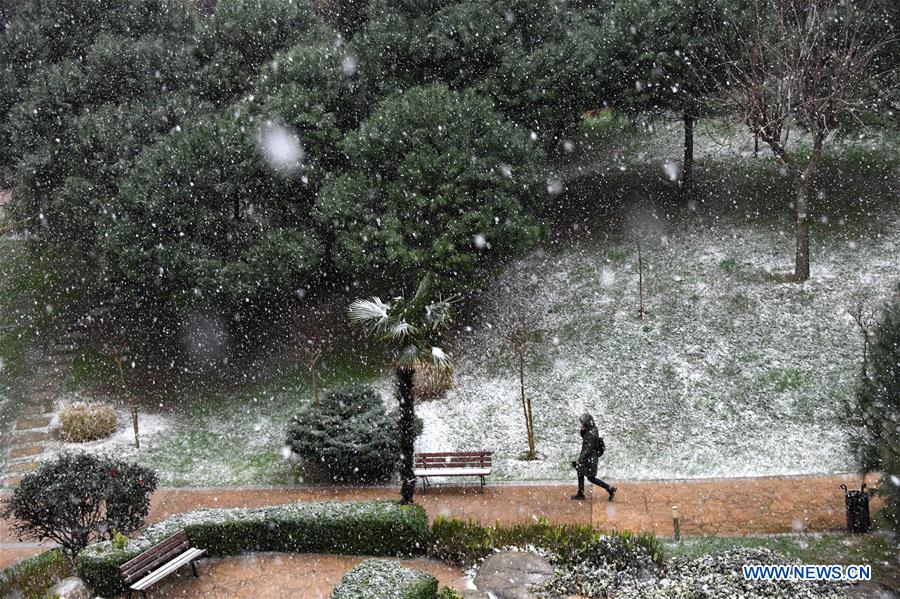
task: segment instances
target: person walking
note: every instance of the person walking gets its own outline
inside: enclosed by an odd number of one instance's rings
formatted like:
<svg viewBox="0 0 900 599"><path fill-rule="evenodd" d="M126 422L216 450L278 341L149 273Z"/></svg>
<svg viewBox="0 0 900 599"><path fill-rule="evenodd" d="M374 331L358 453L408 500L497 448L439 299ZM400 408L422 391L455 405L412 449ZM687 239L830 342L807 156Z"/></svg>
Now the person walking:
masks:
<svg viewBox="0 0 900 599"><path fill-rule="evenodd" d="M584 481L585 477L592 483L605 489L609 496L609 501L613 501L617 488L609 485L602 480L596 478L599 456L603 454L605 447L604 441L599 434L593 418L590 414L585 413L579 418L580 426L580 434L582 438L582 446L579 458L572 463L578 475L578 491L576 495L571 496L571 500L585 500Z"/></svg>

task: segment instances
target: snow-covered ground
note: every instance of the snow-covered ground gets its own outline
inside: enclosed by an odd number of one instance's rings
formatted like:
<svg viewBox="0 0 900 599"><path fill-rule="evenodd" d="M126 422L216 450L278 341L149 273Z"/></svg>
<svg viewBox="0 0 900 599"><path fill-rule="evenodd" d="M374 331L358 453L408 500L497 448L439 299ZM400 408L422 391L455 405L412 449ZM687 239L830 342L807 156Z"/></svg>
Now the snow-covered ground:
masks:
<svg viewBox="0 0 900 599"><path fill-rule="evenodd" d="M847 310L862 296L875 307L900 277L900 214L883 215L879 233L847 241L837 237L812 242L812 279L802 284L780 282L773 274L789 271L794 263L792 238L779 230L743 224L684 222L675 230L662 230L656 243L644 248L647 317L638 319L637 256L630 244L581 244L551 254L539 251L512 265L506 275L531 289L532 300L545 308L536 323L541 339L532 344L526 374L526 392L532 399L538 450L543 459L529 463L518 458L527 449L515 356L490 328L491 315L458 342L456 384L445 399L424 403L417 411L426 423L419 450L494 450L498 477L512 479L559 479L573 476L569 463L577 454L579 443L577 416L585 411L593 413L608 447L599 471L610 478L660 478L815 473L854 470L846 446L847 432L839 421L842 401L852 394L861 354L861 336Z"/></svg>

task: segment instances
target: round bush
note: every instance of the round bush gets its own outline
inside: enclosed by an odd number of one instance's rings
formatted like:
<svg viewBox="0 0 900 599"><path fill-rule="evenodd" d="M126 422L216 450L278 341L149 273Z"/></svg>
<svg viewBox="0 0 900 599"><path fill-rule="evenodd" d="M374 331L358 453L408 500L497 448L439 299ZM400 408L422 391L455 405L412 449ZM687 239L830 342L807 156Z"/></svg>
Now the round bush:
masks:
<svg viewBox="0 0 900 599"><path fill-rule="evenodd" d="M115 431L117 426L117 415L114 407L102 402L75 402L65 406L59 413L60 429L60 435L65 441L74 442L85 442L107 437Z"/></svg>
<svg viewBox="0 0 900 599"><path fill-rule="evenodd" d="M335 481L373 481L385 479L393 473L400 451L397 419L387 414L379 394L369 388L351 388L328 393L319 406L309 402L294 418L289 428L287 443L294 453L308 463L320 465L327 470Z"/></svg>

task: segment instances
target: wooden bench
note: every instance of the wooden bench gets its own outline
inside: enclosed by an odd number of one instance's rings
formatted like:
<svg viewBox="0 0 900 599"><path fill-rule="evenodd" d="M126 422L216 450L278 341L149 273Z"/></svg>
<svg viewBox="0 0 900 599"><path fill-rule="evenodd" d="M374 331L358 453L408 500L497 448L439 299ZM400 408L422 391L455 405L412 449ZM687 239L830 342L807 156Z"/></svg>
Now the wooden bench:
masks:
<svg viewBox="0 0 900 599"><path fill-rule="evenodd" d="M183 530L166 539L122 565L119 569L124 582L129 587L128 596L137 591L145 598L149 588L184 565L190 563L194 576L198 576L194 561L205 554L207 551L191 547L186 534Z"/></svg>
<svg viewBox="0 0 900 599"><path fill-rule="evenodd" d="M469 452L454 452L416 453L414 461L414 473L417 478L423 478L423 490L430 485L428 478L433 477L455 477L476 476L480 477L482 493L485 485L485 477L491 474L492 468L492 451L473 451Z"/></svg>

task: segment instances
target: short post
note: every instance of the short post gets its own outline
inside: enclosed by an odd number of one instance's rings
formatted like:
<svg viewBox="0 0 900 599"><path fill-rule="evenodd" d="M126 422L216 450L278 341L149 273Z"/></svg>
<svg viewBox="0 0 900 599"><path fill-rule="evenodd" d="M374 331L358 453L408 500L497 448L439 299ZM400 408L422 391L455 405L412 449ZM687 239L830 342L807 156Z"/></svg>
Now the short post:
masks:
<svg viewBox="0 0 900 599"><path fill-rule="evenodd" d="M673 535L673 539L675 543L679 543L681 539L680 526L680 521L679 510L678 506L672 506L673 525L674 531Z"/></svg>

